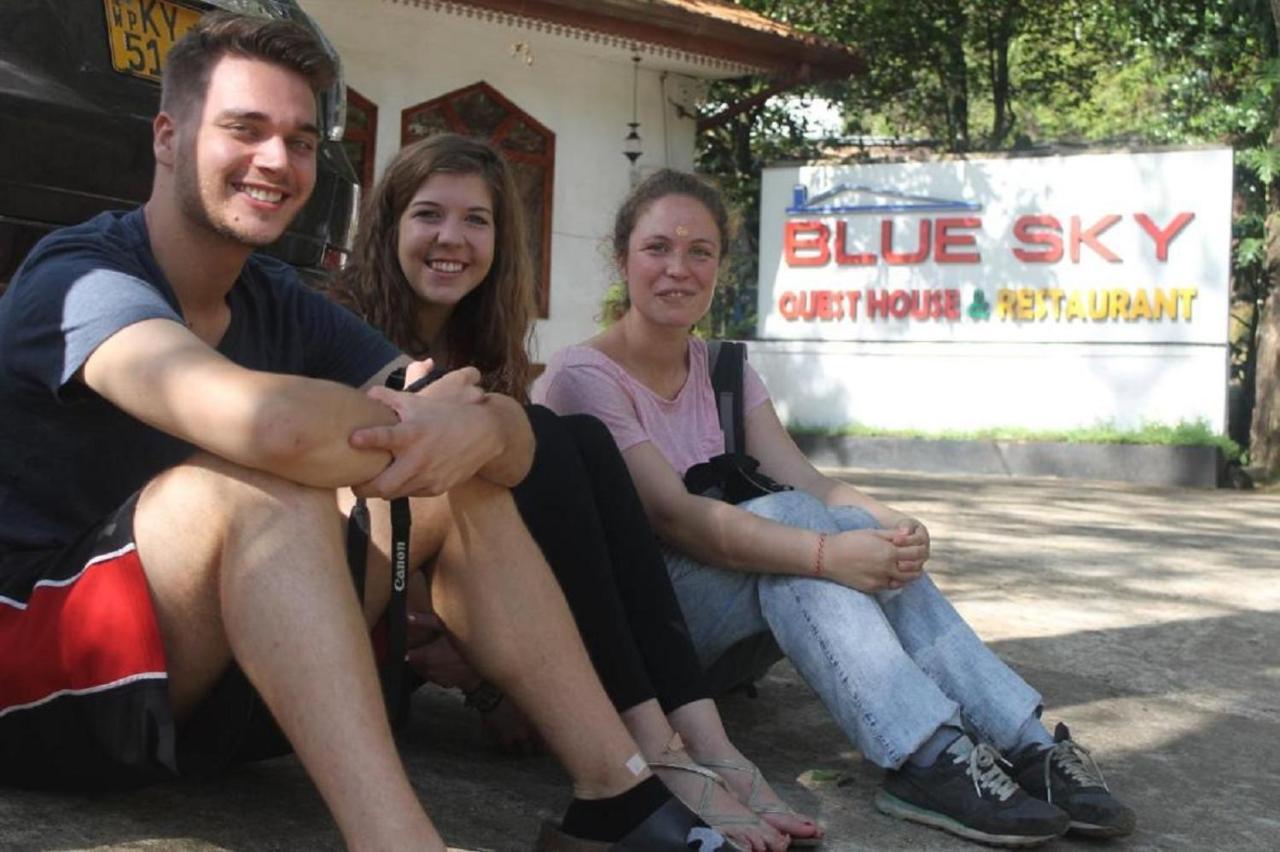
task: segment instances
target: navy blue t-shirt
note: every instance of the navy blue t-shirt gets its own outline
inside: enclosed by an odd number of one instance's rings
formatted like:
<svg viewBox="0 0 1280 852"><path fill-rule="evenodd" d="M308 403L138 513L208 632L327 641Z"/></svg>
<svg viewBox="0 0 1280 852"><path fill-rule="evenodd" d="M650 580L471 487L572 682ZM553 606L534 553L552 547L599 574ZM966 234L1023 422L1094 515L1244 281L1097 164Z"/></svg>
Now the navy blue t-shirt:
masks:
<svg viewBox="0 0 1280 852"><path fill-rule="evenodd" d="M104 213L85 223L50 234L33 249L0 299L0 558L7 553L63 545L111 512L153 477L190 456L194 446L137 421L74 378L96 347L125 326L154 317L183 322L179 303L151 253L142 210L123 213ZM256 253L250 258L228 296L231 322L217 349L231 361L251 369L333 380L354 387L361 386L400 353L383 336L352 314L303 284L291 266Z"/></svg>

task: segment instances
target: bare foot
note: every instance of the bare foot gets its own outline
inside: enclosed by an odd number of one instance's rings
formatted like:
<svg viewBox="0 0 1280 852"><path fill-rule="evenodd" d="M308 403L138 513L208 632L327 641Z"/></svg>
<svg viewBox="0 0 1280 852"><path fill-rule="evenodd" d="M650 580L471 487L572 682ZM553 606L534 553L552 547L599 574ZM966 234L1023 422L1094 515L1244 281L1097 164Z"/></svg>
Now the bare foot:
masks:
<svg viewBox="0 0 1280 852"><path fill-rule="evenodd" d="M718 774L696 763L676 740L655 760L649 761L650 767L674 794L712 827L722 833L741 849L753 852L782 852L788 848L790 840L784 830L776 828L746 807Z"/></svg>
<svg viewBox="0 0 1280 852"><path fill-rule="evenodd" d="M713 770L723 778L728 788L738 797L739 801L775 828L789 836L793 841L810 842L821 840L824 832L815 820L797 812L778 796L756 767L734 748L724 754L699 754L696 759L703 765Z"/></svg>

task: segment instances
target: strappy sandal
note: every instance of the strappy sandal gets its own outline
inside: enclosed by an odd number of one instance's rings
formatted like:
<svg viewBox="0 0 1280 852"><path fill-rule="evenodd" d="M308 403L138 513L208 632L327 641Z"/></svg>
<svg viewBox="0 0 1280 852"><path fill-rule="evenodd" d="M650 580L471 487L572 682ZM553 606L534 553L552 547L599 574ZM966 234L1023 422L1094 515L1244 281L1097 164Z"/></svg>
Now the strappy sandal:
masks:
<svg viewBox="0 0 1280 852"><path fill-rule="evenodd" d="M685 753L682 740L677 732L658 759L648 762L651 769L668 769L691 773L701 778L703 782L697 804L691 807L709 826L723 833L726 828L737 826L769 825L754 813L749 816L732 813L717 813L710 810L710 804L717 786L736 799L722 777L712 770L696 762ZM726 835L725 839L731 848L745 851L744 847ZM776 827L768 826L776 831Z"/></svg>
<svg viewBox="0 0 1280 852"><path fill-rule="evenodd" d="M704 760L701 765L716 771L728 770L751 774L751 785L747 800L743 803L753 812L761 816L774 814L794 817L801 820L809 820L784 802L773 803L760 801L767 785L758 767L752 763L723 760ZM776 830L781 831L790 838L790 846L796 848L812 848L821 845L824 839L822 835L802 837L790 834L773 825Z"/></svg>

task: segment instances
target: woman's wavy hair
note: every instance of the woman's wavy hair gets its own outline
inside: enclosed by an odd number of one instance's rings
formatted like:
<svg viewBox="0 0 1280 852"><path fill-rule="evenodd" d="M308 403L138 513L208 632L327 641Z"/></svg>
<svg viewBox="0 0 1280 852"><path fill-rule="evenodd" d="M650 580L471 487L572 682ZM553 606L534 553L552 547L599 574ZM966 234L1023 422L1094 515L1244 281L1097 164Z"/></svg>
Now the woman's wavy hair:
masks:
<svg viewBox="0 0 1280 852"><path fill-rule="evenodd" d="M434 174L477 174L485 180L492 198L495 233L493 265L484 280L456 305L444 331L449 363L436 365L450 369L471 365L480 370L484 388L527 402L532 373L528 352L534 314L534 283L521 201L509 166L498 150L486 141L445 132L401 148L365 202L350 262L331 286L331 295L383 332L399 349L417 358L429 355L427 341L422 340L416 326L419 298L410 287L398 260L398 231L401 216L422 184Z"/></svg>

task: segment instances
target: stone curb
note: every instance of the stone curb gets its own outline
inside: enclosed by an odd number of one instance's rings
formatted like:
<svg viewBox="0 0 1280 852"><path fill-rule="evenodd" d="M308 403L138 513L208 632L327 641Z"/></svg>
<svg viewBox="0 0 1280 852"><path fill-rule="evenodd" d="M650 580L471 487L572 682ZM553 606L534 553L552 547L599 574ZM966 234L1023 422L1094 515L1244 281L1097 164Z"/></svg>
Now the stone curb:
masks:
<svg viewBox="0 0 1280 852"><path fill-rule="evenodd" d="M1215 488L1221 483L1227 465L1220 448L1209 446L1184 446L957 440L831 436L803 434L794 436L798 445L816 466L1024 477L1052 477L1120 481L1145 485Z"/></svg>

